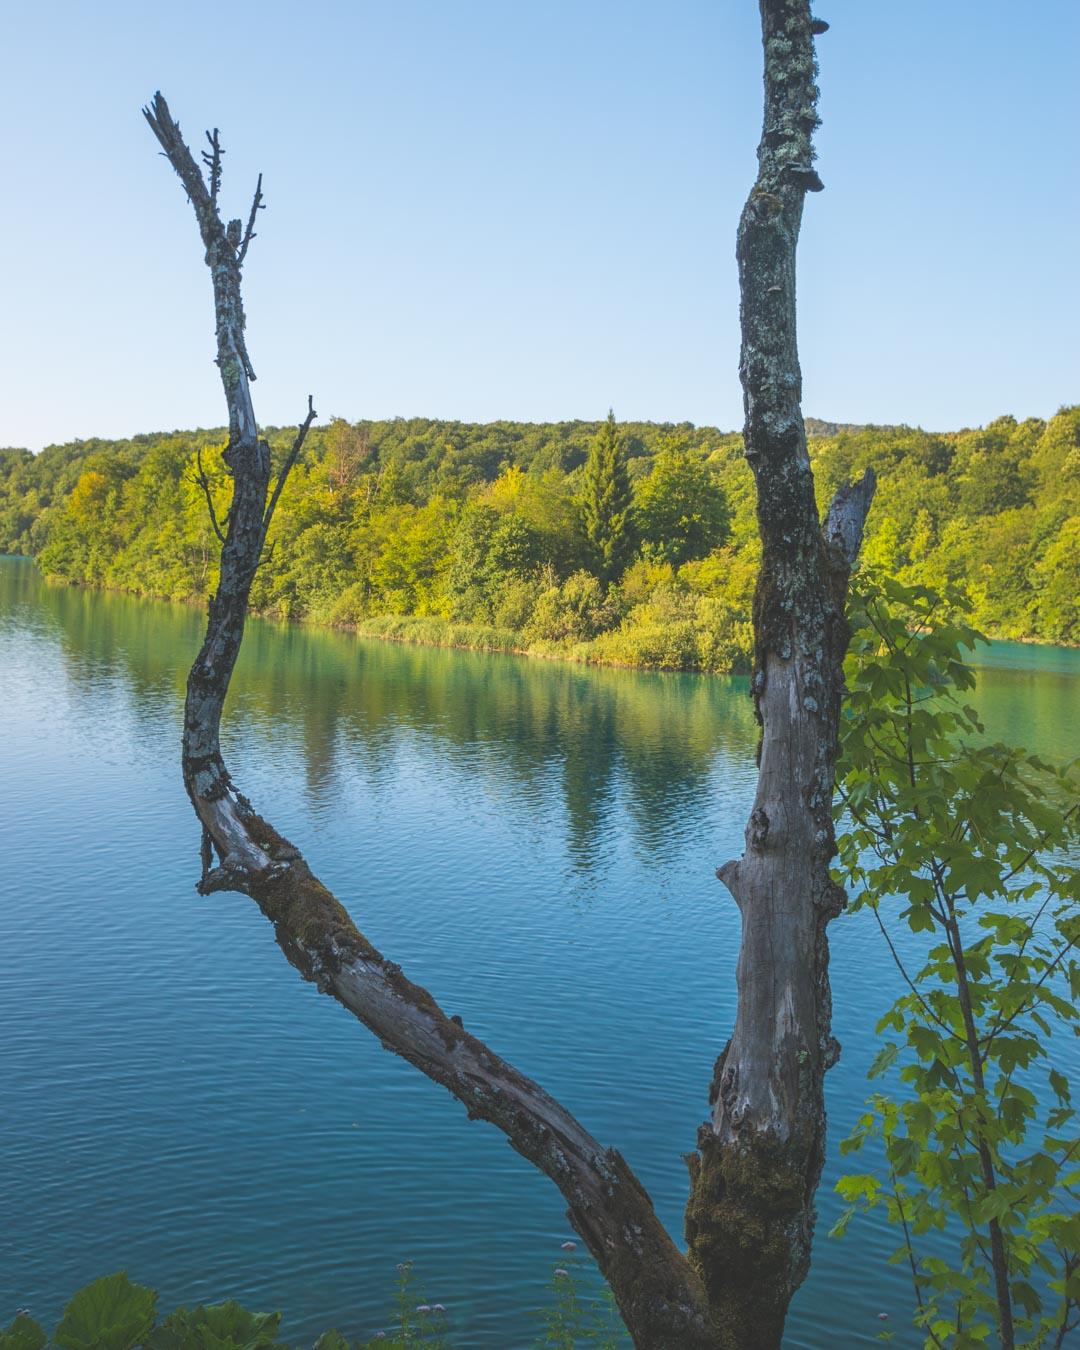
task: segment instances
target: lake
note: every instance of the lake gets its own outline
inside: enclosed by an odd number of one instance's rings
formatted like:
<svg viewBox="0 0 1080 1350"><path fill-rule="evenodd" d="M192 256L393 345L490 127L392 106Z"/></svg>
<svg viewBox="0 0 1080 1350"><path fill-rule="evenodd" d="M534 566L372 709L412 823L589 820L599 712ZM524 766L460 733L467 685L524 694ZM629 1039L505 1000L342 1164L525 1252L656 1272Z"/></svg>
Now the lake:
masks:
<svg viewBox="0 0 1080 1350"><path fill-rule="evenodd" d="M285 1333L306 1344L330 1324L356 1337L386 1326L397 1262L414 1259L418 1291L448 1306L456 1345L491 1350L526 1348L539 1330L534 1315L569 1232L557 1190L483 1126L288 967L256 906L240 895L196 896L199 833L180 781L178 758L184 679L204 625L199 610L43 584L28 561L0 560L0 1204L0 1326L24 1304L48 1324L78 1285L118 1267L161 1290L161 1307L234 1296L253 1308L285 1310ZM693 1148L713 1064L732 1024L738 915L713 871L738 852L755 782L753 719L745 680L634 672L387 644L317 628L251 623L226 714L225 752L241 788L302 851L376 944L497 1050L564 1101L599 1139L624 1153L677 1236L688 1182L681 1155ZM885 1260L897 1242L884 1225L864 1219L841 1241L825 1237L840 1208L831 1186L842 1169L836 1148L868 1094L874 1022L896 994L898 978L871 917L855 914L831 926L835 1027L843 1058L827 1078L830 1142L812 1272L793 1305L785 1346L872 1345L888 1312L899 1345L913 1345L908 1278ZM1054 757L1080 753L1080 652L996 644L984 655L976 701L991 731Z"/></svg>

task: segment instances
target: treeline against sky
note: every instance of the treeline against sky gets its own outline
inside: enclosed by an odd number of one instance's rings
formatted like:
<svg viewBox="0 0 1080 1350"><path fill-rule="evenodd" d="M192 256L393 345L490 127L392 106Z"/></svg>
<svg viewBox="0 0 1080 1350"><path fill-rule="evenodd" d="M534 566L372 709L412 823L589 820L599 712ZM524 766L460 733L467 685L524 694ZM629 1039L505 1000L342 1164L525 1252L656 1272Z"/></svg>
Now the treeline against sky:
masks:
<svg viewBox="0 0 1080 1350"><path fill-rule="evenodd" d="M750 604L758 558L753 485L738 435L689 426L637 423L467 424L416 419L351 424L339 419L314 430L278 506L269 553L256 578L252 606L263 613L350 625L380 635L671 669L746 670L750 648ZM881 484L868 526L864 560L907 582L957 587L971 599L974 624L992 636L1080 644L1080 406L1044 420L1003 417L984 428L950 433L807 422L820 502L872 463ZM220 520L226 517L229 491L220 430L138 436L125 442L81 441L31 453L0 449L0 551L30 553L48 576L172 599L198 599L214 590L218 547L199 477L200 461ZM277 464L292 442L291 428L267 432Z"/></svg>

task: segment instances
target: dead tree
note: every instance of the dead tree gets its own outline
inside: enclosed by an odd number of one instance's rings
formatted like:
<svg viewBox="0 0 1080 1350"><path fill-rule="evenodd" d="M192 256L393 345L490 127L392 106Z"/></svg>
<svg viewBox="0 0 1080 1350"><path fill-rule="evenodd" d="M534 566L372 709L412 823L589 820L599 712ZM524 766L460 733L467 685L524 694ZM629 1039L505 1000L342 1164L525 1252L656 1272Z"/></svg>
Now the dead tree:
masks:
<svg viewBox="0 0 1080 1350"><path fill-rule="evenodd" d="M847 899L829 873L835 850L832 812L843 662L849 639L844 600L875 486L873 473L836 494L823 525L819 519L801 409L801 379L796 340L796 251L805 194L823 188L813 164L812 133L817 124L814 37L829 26L811 17L807 0L762 0L765 106L757 179L742 212L737 236L745 454L754 474L763 554L755 595L752 694L761 731L757 793L746 829L744 855L717 870L741 912L736 1029L716 1064L710 1096L713 1116L699 1132L698 1152L690 1160L692 1189L685 1220L690 1255L732 1345L778 1345L790 1300L809 1268L816 1188L825 1153L824 1075L840 1053L832 1034L826 927Z"/></svg>
<svg viewBox="0 0 1080 1350"><path fill-rule="evenodd" d="M302 975L341 1003L393 1050L460 1099L469 1115L501 1128L513 1148L553 1180L567 1201L569 1219L595 1257L639 1350L729 1350L778 1346L788 1302L807 1270L824 1130L822 1079L837 1050L830 1038L825 926L844 901L827 872L834 845L830 815L846 627L843 612L848 574L858 548L873 482L839 493L823 528L818 519L802 421L795 337L795 250L804 192L819 185L810 162L815 100L813 34L825 28L810 16L808 0L761 0L765 48L766 106L759 175L739 228L747 453L757 478L764 557L755 607L756 656L754 694L762 727L759 787L743 859L719 869L743 915L736 1031L716 1066L712 1119L700 1129L687 1216L688 1256L682 1254L656 1216L650 1198L617 1151L599 1144L567 1110L468 1031L371 944L293 846L259 815L234 784L220 753L221 710L244 631L249 594L278 498L315 414L311 406L272 489L269 447L258 435L250 388L254 375L245 345L240 275L261 203L261 180L247 222L222 220L218 206L222 151L215 130L201 171L160 93L144 113L194 208L213 281L218 365L230 416L226 463L233 479L232 502L224 524L219 588L210 603L206 637L188 678L182 749L183 780L203 830L201 894L233 889L251 897L274 926L278 945Z"/></svg>

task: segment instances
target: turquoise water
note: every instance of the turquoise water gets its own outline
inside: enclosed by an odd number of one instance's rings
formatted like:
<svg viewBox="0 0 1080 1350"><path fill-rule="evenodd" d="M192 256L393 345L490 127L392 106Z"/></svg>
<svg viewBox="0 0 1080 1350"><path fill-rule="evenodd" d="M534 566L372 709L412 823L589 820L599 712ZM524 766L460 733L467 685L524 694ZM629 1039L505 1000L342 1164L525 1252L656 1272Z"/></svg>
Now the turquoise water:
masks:
<svg viewBox="0 0 1080 1350"><path fill-rule="evenodd" d="M23 1304L47 1321L78 1284L119 1266L161 1290L163 1305L229 1296L286 1312L286 1331L300 1343L332 1323L357 1336L383 1327L397 1261L413 1258L425 1295L448 1306L458 1346L505 1350L530 1345L544 1285L569 1233L558 1193L495 1133L393 1055L285 964L266 922L243 896L197 897L198 836L177 768L183 680L203 624L196 610L43 585L28 562L0 559L0 1314L0 1326ZM713 876L716 864L737 853L753 789L753 728L745 681L621 671L383 644L327 631L253 623L227 715L227 753L242 788L303 851L374 941L494 1047L564 1100L599 1138L624 1152L677 1235L687 1186L681 1155L692 1148L714 1059L732 1024L738 915ZM904 1329L911 1297L902 1269L886 1264L894 1236L868 1220L839 1242L824 1236L839 1208L830 1186L841 1170L835 1149L867 1094L875 1018L895 996L896 976L875 928L855 915L832 926L835 1025L844 1055L828 1080L831 1141L812 1273L792 1308L787 1346L871 1345L889 1312L899 1346L918 1343ZM1080 754L1080 653L1001 645L989 651L977 698L991 731L1052 755Z"/></svg>

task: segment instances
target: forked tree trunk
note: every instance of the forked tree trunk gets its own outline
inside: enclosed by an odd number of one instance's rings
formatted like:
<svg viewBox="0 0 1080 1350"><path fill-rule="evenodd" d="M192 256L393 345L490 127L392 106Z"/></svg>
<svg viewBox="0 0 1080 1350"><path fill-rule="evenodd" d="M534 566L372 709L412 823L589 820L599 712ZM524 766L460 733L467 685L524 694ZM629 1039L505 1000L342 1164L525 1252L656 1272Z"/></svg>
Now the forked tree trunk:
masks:
<svg viewBox="0 0 1080 1350"><path fill-rule="evenodd" d="M566 1109L476 1038L374 948L292 845L259 816L233 783L221 756L219 736L223 703L243 634L250 590L278 497L315 412L310 408L272 492L269 450L257 434L244 332L240 273L261 199L258 189L247 224L222 222L217 205L221 153L215 131L202 175L160 93L145 114L194 207L213 280L219 367L229 411L228 465L235 487L222 543L220 587L210 604L206 638L188 679L183 740L183 780L203 829L202 893L231 888L251 896L273 924L281 949L301 974L352 1012L390 1048L456 1095L470 1115L500 1127L513 1147L555 1182L568 1204L568 1217L599 1264L638 1350L745 1350L778 1346L788 1302L806 1271L823 1140L822 1078L835 1053L830 1037L825 924L844 900L827 875L833 844L831 806L842 659L848 636L842 613L848 572L857 550L873 482L840 493L823 534L817 516L800 411L794 328L794 257L803 193L812 183L809 142L814 106L812 22L806 0L761 0L766 44L766 124L759 179L744 213L739 235L748 454L757 477L764 559L755 610L757 650L754 692L762 722L761 777L743 860L720 869L743 912L736 1032L717 1065L713 1120L700 1130L687 1221L689 1259L680 1252L656 1216L650 1199L619 1153L598 1143Z"/></svg>

